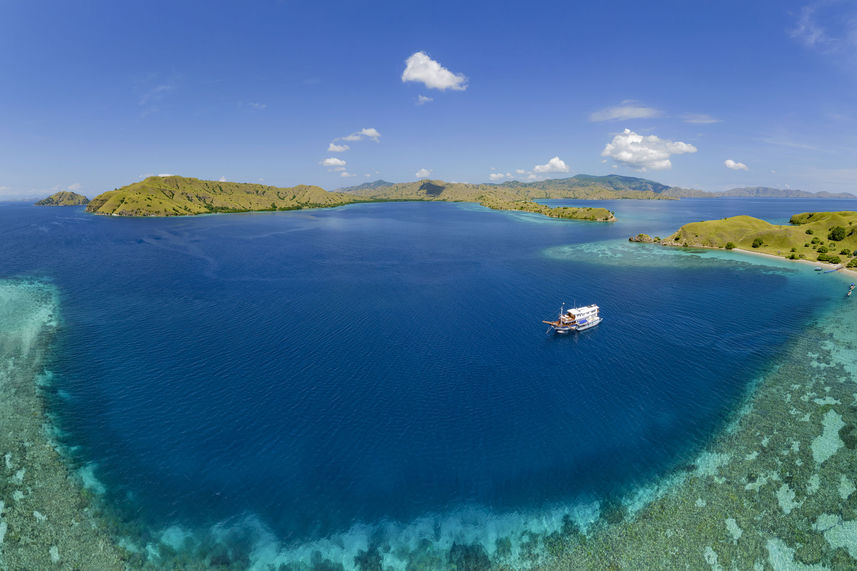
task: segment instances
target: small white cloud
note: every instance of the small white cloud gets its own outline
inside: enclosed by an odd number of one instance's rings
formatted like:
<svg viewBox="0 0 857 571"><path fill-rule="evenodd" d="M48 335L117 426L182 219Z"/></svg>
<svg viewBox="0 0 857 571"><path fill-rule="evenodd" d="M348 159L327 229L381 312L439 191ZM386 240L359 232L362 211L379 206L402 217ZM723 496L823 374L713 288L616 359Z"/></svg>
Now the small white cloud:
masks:
<svg viewBox="0 0 857 571"><path fill-rule="evenodd" d="M337 172L341 171L345 171L346 165L346 161L335 157L328 157L320 162L321 165L328 168L332 171Z"/></svg>
<svg viewBox="0 0 857 571"><path fill-rule="evenodd" d="M632 100L625 100L619 105L603 109L590 114L590 121L596 122L618 120L623 120L660 117L662 113L660 110L650 107L645 106Z"/></svg>
<svg viewBox="0 0 857 571"><path fill-rule="evenodd" d="M222 176L217 180L220 182L226 182L226 178L223 176Z"/></svg>
<svg viewBox="0 0 857 571"><path fill-rule="evenodd" d="M340 174L341 177L352 177L357 175L350 173L346 171L342 171Z"/></svg>
<svg viewBox="0 0 857 571"><path fill-rule="evenodd" d="M542 178L544 178L538 175L533 173L529 173L527 177L527 180L538 180Z"/></svg>
<svg viewBox="0 0 857 571"><path fill-rule="evenodd" d="M251 108L255 110L263 110L267 108L267 104L258 102L250 102L246 105Z"/></svg>
<svg viewBox="0 0 857 571"><path fill-rule="evenodd" d="M724 165L728 168L734 170L741 170L748 171L748 166L741 162L737 162L731 159L724 160Z"/></svg>
<svg viewBox="0 0 857 571"><path fill-rule="evenodd" d="M422 105L433 101L434 99L431 97L425 96L421 94L419 94L417 100L417 105Z"/></svg>
<svg viewBox="0 0 857 571"><path fill-rule="evenodd" d="M707 114L687 113L682 115L682 119L684 123L693 124L712 124L717 123L722 121Z"/></svg>
<svg viewBox="0 0 857 571"><path fill-rule="evenodd" d="M429 177L431 173L431 169L421 168L414 174L418 178L425 178Z"/></svg>
<svg viewBox="0 0 857 571"><path fill-rule="evenodd" d="M402 75L402 82L420 82L429 88L441 90L451 89L456 90L466 90L467 79L464 75L451 72L436 61L431 59L425 52L420 51L411 55L406 61L406 67Z"/></svg>
<svg viewBox="0 0 857 571"><path fill-rule="evenodd" d="M670 156L676 154L693 153L697 151L696 147L687 143L662 139L654 135L642 136L626 128L623 133L616 135L611 142L607 143L601 155L605 157L611 158L619 164L638 170L644 171L648 169L658 170L671 168Z"/></svg>
<svg viewBox="0 0 857 571"><path fill-rule="evenodd" d="M526 173L527 172L523 169L517 169L515 170L516 174L522 175Z"/></svg>
<svg viewBox="0 0 857 571"><path fill-rule="evenodd" d="M158 174L159 177L167 177L176 176L176 175L168 173Z"/></svg>
<svg viewBox="0 0 857 571"><path fill-rule="evenodd" d="M347 145L340 145L336 144L333 142L331 142L328 147L327 151L330 152L343 152L351 148Z"/></svg>
<svg viewBox="0 0 857 571"><path fill-rule="evenodd" d="M508 172L506 173L493 173L489 174L489 179L492 181L499 181L511 178L512 174Z"/></svg>
<svg viewBox="0 0 857 571"><path fill-rule="evenodd" d="M377 142L381 135L375 128L365 128L360 130L360 135L361 135L371 139Z"/></svg>
<svg viewBox="0 0 857 571"><path fill-rule="evenodd" d="M557 156L555 156L546 163L541 165L534 166L533 171L540 174L551 173L564 173L569 172L569 168L564 161L563 161Z"/></svg>
<svg viewBox="0 0 857 571"><path fill-rule="evenodd" d="M83 186L79 183L73 183L67 187L68 190L73 192L79 190Z"/></svg>
<svg viewBox="0 0 857 571"><path fill-rule="evenodd" d="M364 138L368 138L378 143L381 135L375 128L364 128L359 131L339 138L334 140L350 141L349 142L362 140Z"/></svg>

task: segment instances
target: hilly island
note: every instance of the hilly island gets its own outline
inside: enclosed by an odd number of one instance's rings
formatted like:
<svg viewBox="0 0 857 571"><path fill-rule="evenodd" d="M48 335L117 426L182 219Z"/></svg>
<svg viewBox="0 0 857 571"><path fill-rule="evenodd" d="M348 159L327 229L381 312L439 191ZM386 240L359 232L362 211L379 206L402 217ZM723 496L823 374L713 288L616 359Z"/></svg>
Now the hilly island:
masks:
<svg viewBox="0 0 857 571"><path fill-rule="evenodd" d="M722 219L697 222L686 224L665 239L653 238L645 234L639 234L628 240L635 242L659 243L666 246L736 249L768 254L794 260L816 261L837 265L841 264L849 268L857 267L857 211L841 211L837 212L814 212L795 214L790 219L790 225L775 225L763 220L749 216L736 216Z"/></svg>
<svg viewBox="0 0 857 571"><path fill-rule="evenodd" d="M339 206L360 202L421 201L473 202L493 209L532 212L556 218L596 221L614 221L613 213L604 208L550 207L533 202L531 198L567 198L569 194L558 191L551 193L499 187L425 180L416 182L374 187L370 186L351 191L330 192L316 186L298 186L286 188L247 183L209 181L178 176L152 176L138 182L96 196L87 206L87 211L95 214L133 217L150 216L172 216L259 211L278 211ZM623 198L623 192L604 190L610 198Z"/></svg>
<svg viewBox="0 0 857 571"><path fill-rule="evenodd" d="M73 206L86 205L89 201L86 196L70 191L59 191L35 203L38 206Z"/></svg>

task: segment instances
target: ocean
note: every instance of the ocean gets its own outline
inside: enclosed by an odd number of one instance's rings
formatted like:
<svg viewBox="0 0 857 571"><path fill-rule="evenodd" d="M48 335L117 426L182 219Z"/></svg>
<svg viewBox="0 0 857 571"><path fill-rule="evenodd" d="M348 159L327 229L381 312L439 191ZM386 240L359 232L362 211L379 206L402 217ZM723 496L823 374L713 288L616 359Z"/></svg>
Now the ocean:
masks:
<svg viewBox="0 0 857 571"><path fill-rule="evenodd" d="M0 210L0 279L39 281L57 293L60 325L50 343L44 392L54 435L72 469L112 516L115 533L130 551L151 562L222 554L240 566L343 564L347 569L372 552L393 567L464 545L479 546L473 557L507 557L533 557L525 533L550 534L571 522L584 532L604 517L605 506L622 505L662 482L695 469L699 455L727 427L758 381L774 369L787 346L841 300L846 277L814 273L811 266L720 251L678 250L626 242L639 231L664 236L687 222L746 213L783 224L794 212L855 209L853 202L792 200L600 201L620 219L615 223L566 221L450 203L382 203L317 210L157 219L122 219L87 215L81 208L43 208L5 203ZM548 334L542 320L553 319L562 305L599 304L605 321L592 330L565 337Z"/></svg>

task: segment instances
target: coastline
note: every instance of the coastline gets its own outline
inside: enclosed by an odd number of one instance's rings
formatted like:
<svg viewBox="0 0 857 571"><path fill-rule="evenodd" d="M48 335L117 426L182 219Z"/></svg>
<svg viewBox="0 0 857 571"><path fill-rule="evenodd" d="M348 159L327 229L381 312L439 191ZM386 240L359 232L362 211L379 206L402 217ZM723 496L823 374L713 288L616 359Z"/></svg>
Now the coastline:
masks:
<svg viewBox="0 0 857 571"><path fill-rule="evenodd" d="M0 480L0 569L43 569L54 567L77 569L125 569L127 558L105 529L106 525L81 484L61 456L51 435L42 393L51 375L43 369L58 325L58 304L56 292L48 284L22 280L0 280L0 316L4 325L0 335L0 470L4 476Z"/></svg>
<svg viewBox="0 0 857 571"><path fill-rule="evenodd" d="M735 248L730 251L760 256L762 256L789 262L797 262L809 264L815 266L825 267L827 269L834 269L840 266L821 261L815 261L804 259L790 259L780 256L763 252L758 252L737 248ZM850 269L843 267L836 271L856 277L857 277L857 269ZM710 249L719 250L719 248L705 248Z"/></svg>

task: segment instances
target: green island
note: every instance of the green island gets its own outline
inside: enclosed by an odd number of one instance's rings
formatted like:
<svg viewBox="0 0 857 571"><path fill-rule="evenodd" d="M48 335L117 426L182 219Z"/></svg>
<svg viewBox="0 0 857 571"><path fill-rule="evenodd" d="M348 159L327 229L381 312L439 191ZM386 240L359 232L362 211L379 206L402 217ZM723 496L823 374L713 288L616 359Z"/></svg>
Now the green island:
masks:
<svg viewBox="0 0 857 571"><path fill-rule="evenodd" d="M594 221L615 221L613 213L605 208L583 207L550 207L533 201L537 198L569 198L569 192L506 188L490 185L478 185L427 180L400 184L366 185L334 192L328 191L316 186L299 186L284 188L258 184L212 181L176 176L152 176L138 182L98 195L89 202L87 211L95 214L132 217L153 216L173 216L260 211L277 211L331 207L357 203L399 201L427 201L472 202L497 210L510 210L536 213L555 218ZM592 192L600 196L605 192L612 198L624 197L630 192L645 194L638 191L616 191L600 187Z"/></svg>
<svg viewBox="0 0 857 571"><path fill-rule="evenodd" d="M75 206L86 205L89 203L89 199L85 196L71 191L59 191L35 203L38 206Z"/></svg>
<svg viewBox="0 0 857 571"><path fill-rule="evenodd" d="M738 216L686 224L673 234L663 239L650 237L644 233L628 239L635 242L659 243L666 246L736 249L767 254L794 260L804 260L845 266L849 268L857 267L857 211L842 211L838 212L811 212L792 215L789 225L775 225L763 220L748 216Z"/></svg>

